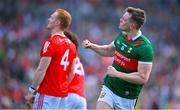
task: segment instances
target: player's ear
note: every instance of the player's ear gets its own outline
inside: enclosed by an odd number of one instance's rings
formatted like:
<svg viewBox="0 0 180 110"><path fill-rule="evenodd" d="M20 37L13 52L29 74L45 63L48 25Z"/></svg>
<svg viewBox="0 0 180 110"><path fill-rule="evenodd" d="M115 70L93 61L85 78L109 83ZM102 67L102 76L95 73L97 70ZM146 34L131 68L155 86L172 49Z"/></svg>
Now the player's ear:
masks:
<svg viewBox="0 0 180 110"><path fill-rule="evenodd" d="M56 20L55 23L55 25L60 25L61 23L61 21L60 20Z"/></svg>
<svg viewBox="0 0 180 110"><path fill-rule="evenodd" d="M131 23L130 26L130 28L131 30L136 28L136 24L135 23Z"/></svg>

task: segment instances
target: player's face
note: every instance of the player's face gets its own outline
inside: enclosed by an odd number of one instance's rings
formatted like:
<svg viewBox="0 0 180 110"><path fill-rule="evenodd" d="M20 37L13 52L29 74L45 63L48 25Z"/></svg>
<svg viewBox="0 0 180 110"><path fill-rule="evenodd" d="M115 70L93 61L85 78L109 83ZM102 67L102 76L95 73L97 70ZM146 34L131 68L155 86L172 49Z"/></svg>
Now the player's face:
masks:
<svg viewBox="0 0 180 110"><path fill-rule="evenodd" d="M123 31L129 31L130 29L130 28L131 22L130 24L129 20L131 17L131 13L130 15L127 11L120 19L120 21L119 28Z"/></svg>
<svg viewBox="0 0 180 110"><path fill-rule="evenodd" d="M51 15L48 19L48 22L47 29L51 30L55 27L59 25L60 22L57 18L58 14L59 13L55 12L52 14Z"/></svg>

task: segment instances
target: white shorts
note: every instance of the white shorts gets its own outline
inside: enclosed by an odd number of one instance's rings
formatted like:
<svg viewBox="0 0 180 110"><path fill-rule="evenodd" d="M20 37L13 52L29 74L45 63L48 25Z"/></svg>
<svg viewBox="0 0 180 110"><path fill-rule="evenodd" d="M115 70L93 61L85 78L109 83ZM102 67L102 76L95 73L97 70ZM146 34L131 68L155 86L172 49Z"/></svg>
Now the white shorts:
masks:
<svg viewBox="0 0 180 110"><path fill-rule="evenodd" d="M33 104L33 109L60 109L65 110L67 107L67 97L63 98L59 97L51 96L46 95L37 93L35 97L34 106Z"/></svg>
<svg viewBox="0 0 180 110"><path fill-rule="evenodd" d="M69 93L68 95L68 99L67 104L68 109L72 110L73 109L87 110L87 103L85 98L81 96L80 96L77 94L73 93Z"/></svg>
<svg viewBox="0 0 180 110"><path fill-rule="evenodd" d="M134 106L135 106L136 99L129 99L123 98L119 96L118 96L112 92L109 88L103 85L100 95L98 99L98 101L101 101L106 103L107 104L112 108L116 110L116 109L121 110L126 110L124 109L128 110L126 109L130 110L134 110Z"/></svg>

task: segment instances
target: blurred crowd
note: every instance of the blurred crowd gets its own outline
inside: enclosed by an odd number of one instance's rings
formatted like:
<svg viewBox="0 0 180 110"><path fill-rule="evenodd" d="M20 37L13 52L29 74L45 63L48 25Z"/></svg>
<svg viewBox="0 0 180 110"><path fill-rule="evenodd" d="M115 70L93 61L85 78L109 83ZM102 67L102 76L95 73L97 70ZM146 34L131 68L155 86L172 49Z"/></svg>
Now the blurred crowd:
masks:
<svg viewBox="0 0 180 110"><path fill-rule="evenodd" d="M48 17L56 8L63 8L69 11L72 15L73 19L72 24L69 30L76 33L79 37L80 44L85 38L95 43L102 44L107 44L113 41L114 38L118 35L119 31L118 27L120 18L124 12L124 9L129 6L138 7L144 9L147 15L147 19L142 31L149 38L153 45L155 50L155 56L153 68L149 81L144 87L137 104L136 108L147 109L171 109L180 108L180 42L180 0L1 0L0 3L0 109L10 108L26 108L24 96L27 92L27 89L34 75L34 72L38 64L40 57L40 48L46 38L50 36L45 27L46 27ZM109 58L101 57L90 50L86 50L79 46L79 54L85 69L86 77L86 95L88 103L88 108L92 110L95 106L106 70L107 66L112 64L113 58Z"/></svg>

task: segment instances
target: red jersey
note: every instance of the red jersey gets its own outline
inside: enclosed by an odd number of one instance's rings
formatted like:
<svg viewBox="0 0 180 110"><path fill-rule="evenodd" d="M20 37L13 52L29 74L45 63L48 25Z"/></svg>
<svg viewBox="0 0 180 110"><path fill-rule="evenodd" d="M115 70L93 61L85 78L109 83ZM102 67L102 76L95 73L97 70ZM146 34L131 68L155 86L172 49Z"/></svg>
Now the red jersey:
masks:
<svg viewBox="0 0 180 110"><path fill-rule="evenodd" d="M74 70L74 75L75 73L74 77L71 82L69 86L69 93L75 93L83 97L85 97L84 82L85 78L84 80L84 70L82 65L79 59L79 56L78 58L77 56L75 65Z"/></svg>
<svg viewBox="0 0 180 110"><path fill-rule="evenodd" d="M51 61L49 66L45 74L45 76L38 89L38 92L42 94L51 95L49 96L66 97L68 94L68 75L71 70L71 69L73 62L73 61L76 57L76 48L74 44L66 37L61 36L63 35L57 34L53 34L43 45L41 51L41 57L51 57Z"/></svg>

